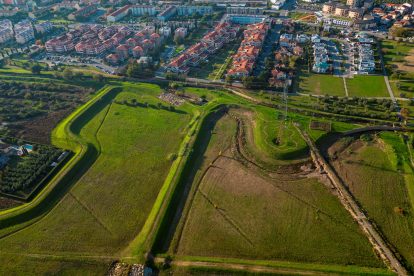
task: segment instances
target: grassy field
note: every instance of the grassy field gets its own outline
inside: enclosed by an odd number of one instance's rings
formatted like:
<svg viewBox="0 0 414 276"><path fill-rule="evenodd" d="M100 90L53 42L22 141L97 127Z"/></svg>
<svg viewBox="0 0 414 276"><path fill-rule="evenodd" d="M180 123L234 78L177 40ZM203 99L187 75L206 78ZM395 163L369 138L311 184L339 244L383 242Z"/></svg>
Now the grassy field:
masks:
<svg viewBox="0 0 414 276"><path fill-rule="evenodd" d="M414 72L414 68L410 68L412 64L412 58L414 54L413 46L407 43L392 41L388 40L384 40L382 43L382 47L384 58L385 64L395 64L400 63L396 66L402 67L400 69L404 69L409 72Z"/></svg>
<svg viewBox="0 0 414 276"><path fill-rule="evenodd" d="M414 90L414 47L409 44L400 42L384 40L381 44L383 53L384 61L387 66L388 73L391 77L390 83L395 95L399 97L412 97ZM398 72L398 76L394 73Z"/></svg>
<svg viewBox="0 0 414 276"><path fill-rule="evenodd" d="M231 60L231 53L235 52L240 43L237 41L224 46L219 52L215 54L208 57L208 62L200 64L200 66L192 68L190 72L190 77L201 78L213 80L220 80Z"/></svg>
<svg viewBox="0 0 414 276"><path fill-rule="evenodd" d="M367 240L334 196L329 193L328 189L315 178L291 178L286 176L277 176L273 179L261 175L256 171L246 168L237 161L224 157L215 160L217 155L232 156L227 149L234 135L235 123L229 116L223 116L212 130L212 136L203 157L201 166L197 169L199 177L193 182L196 192L183 228L182 234L178 233L179 239L177 250L178 256L210 256L252 259L281 260L322 263L326 264L333 263L337 264L382 267L381 263L375 256Z"/></svg>
<svg viewBox="0 0 414 276"><path fill-rule="evenodd" d="M213 89L181 88L184 93L207 97L208 103L200 107L187 103L173 110L158 107L159 102L168 108L169 103L161 102L156 97L162 90L158 85L112 81L119 89L108 88L102 91L89 103L72 114L55 129L52 140L55 145L75 151L75 157L66 167L73 170L57 188L48 193L54 186L47 187L46 192L33 201L34 209L11 222L0 221L0 274L13 272L17 274L100 274L107 269L108 260L143 257L143 242L159 225L159 221L166 207L176 207L173 199L169 205L171 188L179 192L187 184L194 187L194 197L189 197L189 214L179 227L173 242L179 255L210 256L275 260L374 267L383 267L382 263L375 257L371 247L356 225L329 190L315 178L300 177L292 178L288 175L266 176L231 159L213 159L219 155L231 155L228 148L235 136L236 120L227 114L215 124L210 121L200 124L208 111L223 105L243 105L235 114L242 117L247 124L247 150L259 159L277 159L284 165L307 158L307 147L293 126L293 122L307 125L312 117L290 114L286 126L278 113L273 109L252 104L234 95ZM351 125L339 123L333 128L346 129ZM317 139L324 135L316 130L312 136ZM0 214L0 219L12 214L14 210ZM32 273L26 272L26 267L36 266ZM11 257L16 260L17 266L9 265ZM21 206L23 212L32 205ZM133 104L134 100L149 107ZM28 73L24 78L36 78ZM209 166L209 170L203 178L203 173ZM9 222L13 225L8 228L4 226Z"/></svg>
<svg viewBox="0 0 414 276"><path fill-rule="evenodd" d="M365 142L357 141L339 156L341 163L335 162L335 166L340 175L349 186L351 191L367 212L369 217L374 221L390 243L394 246L407 262L407 265L411 272L414 272L414 237L413 208L414 204L413 195L413 172L409 165L409 160L408 151L402 140L397 134L389 133L382 133L378 142Z"/></svg>
<svg viewBox="0 0 414 276"><path fill-rule="evenodd" d="M389 96L383 76L356 76L350 79L346 79L347 89L348 87L348 92L350 97L389 97Z"/></svg>
<svg viewBox="0 0 414 276"><path fill-rule="evenodd" d="M301 72L298 78L299 83L298 92L303 93L315 95L325 95L344 96L346 95L342 78L336 77L329 75L317 74Z"/></svg>
<svg viewBox="0 0 414 276"><path fill-rule="evenodd" d="M79 139L96 150L98 157L92 166L48 215L35 224L19 232L0 241L2 253L20 253L23 249L27 253L36 253L70 255L103 255L116 258L125 247L137 236L144 224L172 163L168 157L171 153L176 153L192 116L189 104L173 112L153 107L159 101L154 97L161 91L157 86L144 84L125 84L121 93L116 94L115 101L100 105L94 110L75 122L72 130ZM148 102L151 106L147 108L119 104L133 99L142 102Z"/></svg>
<svg viewBox="0 0 414 276"><path fill-rule="evenodd" d="M81 260L73 259L62 259L58 257L48 256L25 256L2 254L0 252L1 262L0 273L4 275L103 275L108 271L110 261L107 259L85 259Z"/></svg>

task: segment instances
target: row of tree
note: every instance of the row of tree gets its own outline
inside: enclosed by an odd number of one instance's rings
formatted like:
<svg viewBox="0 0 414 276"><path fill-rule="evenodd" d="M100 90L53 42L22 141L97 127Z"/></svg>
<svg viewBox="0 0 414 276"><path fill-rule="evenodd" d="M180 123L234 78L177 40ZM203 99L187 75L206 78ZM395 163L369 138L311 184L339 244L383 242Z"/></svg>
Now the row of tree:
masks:
<svg viewBox="0 0 414 276"><path fill-rule="evenodd" d="M59 157L62 152L55 148L42 145L38 147L37 151L20 158L15 165L14 162L10 162L11 165L6 166L0 173L0 191L8 193L14 193L20 191L26 191L36 185L43 178L44 178L51 169L50 164Z"/></svg>

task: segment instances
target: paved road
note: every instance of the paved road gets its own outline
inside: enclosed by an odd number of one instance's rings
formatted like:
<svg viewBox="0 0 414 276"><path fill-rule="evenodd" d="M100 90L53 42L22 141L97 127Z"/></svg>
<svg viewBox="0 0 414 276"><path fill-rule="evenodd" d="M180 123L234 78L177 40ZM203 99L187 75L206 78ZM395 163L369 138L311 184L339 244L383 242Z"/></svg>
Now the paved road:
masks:
<svg viewBox="0 0 414 276"><path fill-rule="evenodd" d="M381 51L381 46L379 42L377 42L378 47L378 51L381 61L382 71L383 69L384 80L386 84L387 89L391 99L393 101L394 105L398 107L398 103L394 95L391 87L389 81L385 67L385 65L383 55Z"/></svg>
<svg viewBox="0 0 414 276"><path fill-rule="evenodd" d="M358 223L367 237L386 265L389 267L399 275L404 276L409 275L407 271L396 257L393 252L377 230L371 223L354 198L347 188L344 182L339 178L334 170L328 162L324 158L308 134L296 126L298 130L310 148L312 158L316 166L325 172L337 190L340 201L349 212L351 215Z"/></svg>
<svg viewBox="0 0 414 276"><path fill-rule="evenodd" d="M384 75L384 80L386 84L387 88L389 94L391 99L396 106L398 106L397 100L396 99L393 93L392 89L390 85L388 76L386 75Z"/></svg>

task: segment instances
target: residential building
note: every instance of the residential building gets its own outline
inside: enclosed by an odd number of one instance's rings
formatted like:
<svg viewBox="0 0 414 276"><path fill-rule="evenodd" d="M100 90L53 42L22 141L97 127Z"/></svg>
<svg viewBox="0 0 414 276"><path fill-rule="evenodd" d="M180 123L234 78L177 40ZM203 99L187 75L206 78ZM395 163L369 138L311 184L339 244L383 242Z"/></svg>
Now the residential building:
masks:
<svg viewBox="0 0 414 276"><path fill-rule="evenodd" d="M329 59L328 50L327 44L322 40L321 41L320 39L318 43L316 39L312 41L313 55L314 59L313 62L312 71L316 73L327 73L331 66L329 63Z"/></svg>
<svg viewBox="0 0 414 276"><path fill-rule="evenodd" d="M346 3L346 5L353 7L359 7L360 3L360 0L347 0Z"/></svg>
<svg viewBox="0 0 414 276"><path fill-rule="evenodd" d="M229 70L228 69L227 75L232 77L239 78L245 77L250 75L254 68L257 59L261 51L263 43L270 27L266 22L248 25L246 29L243 33L244 38L237 52L233 57L233 60Z"/></svg>
<svg viewBox="0 0 414 276"><path fill-rule="evenodd" d="M356 20L354 22L354 27L360 30L367 30L372 29L377 27L377 22L373 16L371 15L366 15L362 18L364 19Z"/></svg>
<svg viewBox="0 0 414 276"><path fill-rule="evenodd" d="M309 41L309 36L305 34L297 34L296 39L296 41L300 44L307 43L305 42Z"/></svg>
<svg viewBox="0 0 414 276"><path fill-rule="evenodd" d="M24 44L34 39L34 31L32 23L28 20L24 20L14 25L14 29L16 42L20 44Z"/></svg>
<svg viewBox="0 0 414 276"><path fill-rule="evenodd" d="M47 52L65 53L73 50L75 46L74 41L72 37L68 35L64 35L57 37L50 40L45 43L46 48Z"/></svg>
<svg viewBox="0 0 414 276"><path fill-rule="evenodd" d="M50 32L53 28L53 24L51 22L47 21L40 23L34 25L34 27L37 33L42 34Z"/></svg>
<svg viewBox="0 0 414 276"><path fill-rule="evenodd" d="M204 5L197 6L181 5L182 6L177 6L177 14L180 16L187 16L197 14L202 16L203 15L208 15L213 13L213 8L212 6Z"/></svg>
<svg viewBox="0 0 414 276"><path fill-rule="evenodd" d="M75 45L75 49L78 54L92 55L96 55L101 54L106 50L107 50L105 44L98 40L93 38L86 40L80 42Z"/></svg>
<svg viewBox="0 0 414 276"><path fill-rule="evenodd" d="M234 14L226 14L225 18L224 16L224 21L236 24L246 25L251 24L255 24L259 23L264 22L267 20L268 16L264 15L252 15Z"/></svg>
<svg viewBox="0 0 414 276"><path fill-rule="evenodd" d="M281 34L279 39L279 43L281 47L289 47L291 42L293 41L293 35L291 34L284 33L286 34Z"/></svg>
<svg viewBox="0 0 414 276"><path fill-rule="evenodd" d="M107 21L110 22L116 22L128 15L128 14L130 11L131 5L126 5L110 14L107 17Z"/></svg>
<svg viewBox="0 0 414 276"><path fill-rule="evenodd" d="M343 5L340 5L335 7L335 12L333 13L337 16L339 16L343 17L348 16L349 9L347 9L349 8Z"/></svg>
<svg viewBox="0 0 414 276"><path fill-rule="evenodd" d="M133 16L145 16L143 15L149 16L153 16L156 14L156 10L154 6L144 5L135 5L130 7L131 12Z"/></svg>
<svg viewBox="0 0 414 276"><path fill-rule="evenodd" d="M236 5L243 6L254 6L267 7L267 5L268 1L266 0L194 0L194 3L199 3L215 5L222 7L232 6L238 6Z"/></svg>
<svg viewBox="0 0 414 276"><path fill-rule="evenodd" d="M10 17L15 16L18 12L20 10L16 9L1 9L0 12L0 17Z"/></svg>
<svg viewBox="0 0 414 276"><path fill-rule="evenodd" d="M166 38L170 37L172 32L171 27L165 26L161 27L159 30L159 34L165 38Z"/></svg>
<svg viewBox="0 0 414 276"><path fill-rule="evenodd" d="M106 58L106 59L108 62L109 63L113 65L117 65L120 61L120 57L116 54L109 54Z"/></svg>
<svg viewBox="0 0 414 276"><path fill-rule="evenodd" d="M187 36L188 30L187 28L181 27L179 28L177 28L174 33L174 38L178 38L177 37L181 38L185 38Z"/></svg>
<svg viewBox="0 0 414 276"><path fill-rule="evenodd" d="M162 11L157 15L157 19L163 22L164 22L168 20L172 17L177 13L177 8L174 6L170 6L168 7Z"/></svg>
<svg viewBox="0 0 414 276"><path fill-rule="evenodd" d="M323 13L330 14L334 12L335 10L335 4L334 4L330 2L324 4L323 5L322 9Z"/></svg>
<svg viewBox="0 0 414 276"><path fill-rule="evenodd" d="M264 12L265 8L261 7L252 7L234 6L229 6L231 7L227 7L226 12L227 10L227 14L235 14L252 15L262 15Z"/></svg>
<svg viewBox="0 0 414 276"><path fill-rule="evenodd" d="M143 56L141 57L136 61L137 63L138 64L145 68L150 66L151 65L153 60L152 61L152 57L147 56Z"/></svg>
<svg viewBox="0 0 414 276"><path fill-rule="evenodd" d="M128 58L129 56L129 48L126 44L122 44L118 46L115 51L118 56L120 60L124 60Z"/></svg>
<svg viewBox="0 0 414 276"><path fill-rule="evenodd" d="M93 14L97 11L98 6L94 4L89 4L72 13L68 15L68 19L71 20L76 20L85 19Z"/></svg>
<svg viewBox="0 0 414 276"><path fill-rule="evenodd" d="M345 27L349 27L353 25L353 21L350 19L344 18L346 17L341 18L337 18L333 17L334 18L324 18L322 19L324 24L327 25L336 25Z"/></svg>
<svg viewBox="0 0 414 276"><path fill-rule="evenodd" d="M349 10L349 14L348 16L353 19L358 19L362 18L363 14L363 10L362 9L354 8Z"/></svg>
<svg viewBox="0 0 414 276"><path fill-rule="evenodd" d="M4 43L10 41L14 36L13 29L13 25L11 21L7 19L5 19L0 21L0 43Z"/></svg>
<svg viewBox="0 0 414 276"><path fill-rule="evenodd" d="M193 45L182 53L182 54L172 60L165 68L167 72L179 73L180 74L185 74L189 72L191 66L198 66L202 62L208 59L209 56L217 52L224 44L229 43L235 39L239 28L238 26L233 26L229 23L222 22L218 24L213 31L208 33L197 43ZM176 30L176 35L182 35L184 32L184 30Z"/></svg>
<svg viewBox="0 0 414 276"><path fill-rule="evenodd" d="M133 48L132 53L132 54L134 58L139 58L144 55L144 51L142 47L141 46L137 46Z"/></svg>

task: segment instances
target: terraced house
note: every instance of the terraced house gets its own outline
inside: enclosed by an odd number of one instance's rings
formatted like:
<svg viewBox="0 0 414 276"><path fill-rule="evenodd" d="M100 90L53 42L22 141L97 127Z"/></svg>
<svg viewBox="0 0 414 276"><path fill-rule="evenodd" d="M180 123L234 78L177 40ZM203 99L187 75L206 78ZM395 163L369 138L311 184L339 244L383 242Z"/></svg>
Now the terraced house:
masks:
<svg viewBox="0 0 414 276"><path fill-rule="evenodd" d="M227 75L237 78L245 77L250 75L253 70L256 61L259 55L262 48L263 43L269 30L269 26L267 22L260 23L254 24L249 25L243 34L244 38L236 54L234 55L232 64L230 68L227 73Z"/></svg>
<svg viewBox="0 0 414 276"><path fill-rule="evenodd" d="M215 53L221 49L224 45L234 40L236 37L239 30L239 26L230 24L232 23L223 22L217 25L214 30L206 34L201 40L201 41L193 45L185 51L180 55L172 60L165 68L167 72L182 74L187 74L190 70L190 66L198 66L200 62L207 59L211 55Z"/></svg>

